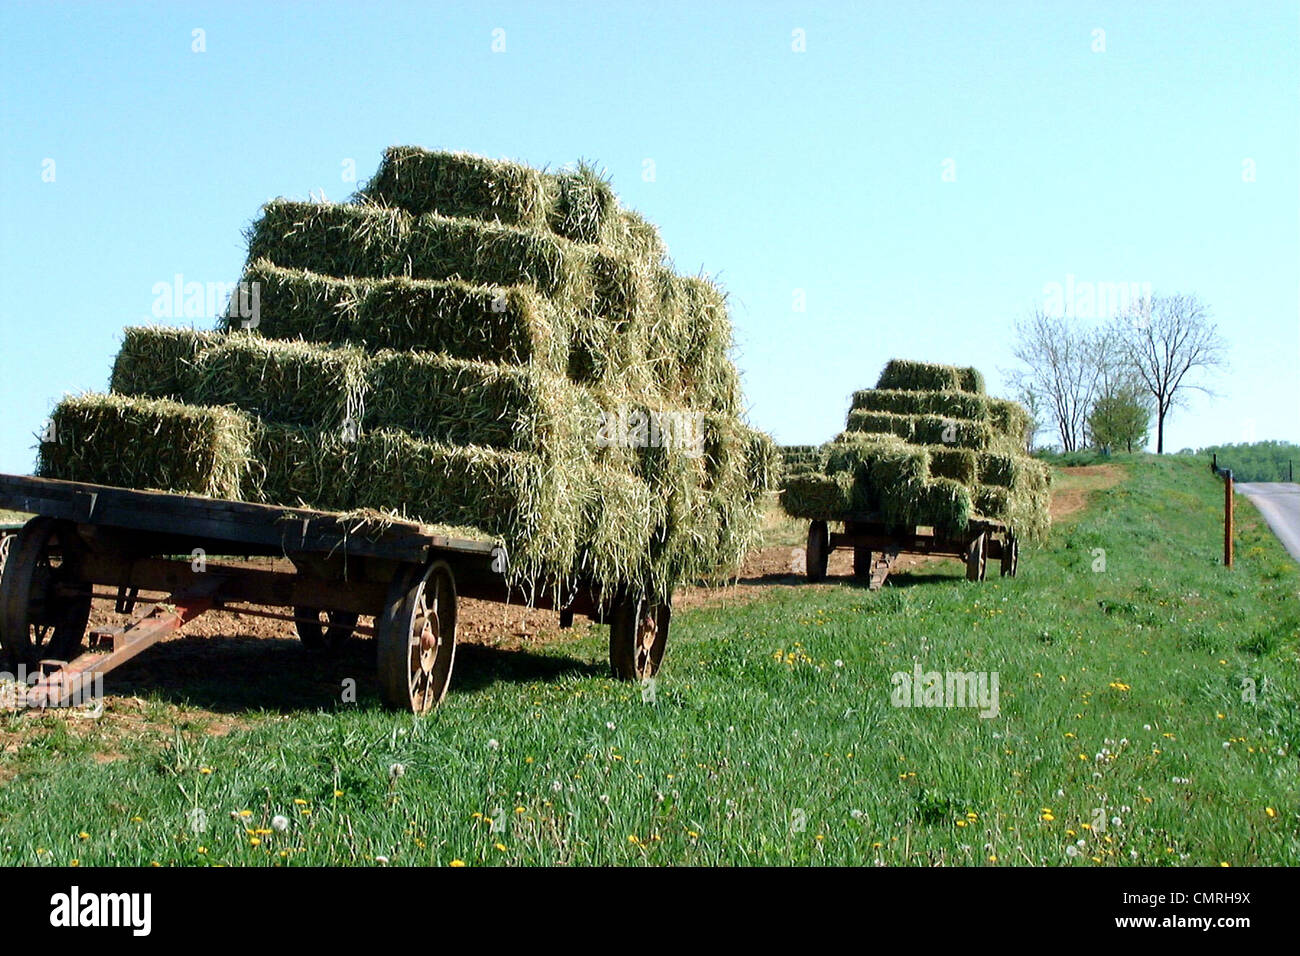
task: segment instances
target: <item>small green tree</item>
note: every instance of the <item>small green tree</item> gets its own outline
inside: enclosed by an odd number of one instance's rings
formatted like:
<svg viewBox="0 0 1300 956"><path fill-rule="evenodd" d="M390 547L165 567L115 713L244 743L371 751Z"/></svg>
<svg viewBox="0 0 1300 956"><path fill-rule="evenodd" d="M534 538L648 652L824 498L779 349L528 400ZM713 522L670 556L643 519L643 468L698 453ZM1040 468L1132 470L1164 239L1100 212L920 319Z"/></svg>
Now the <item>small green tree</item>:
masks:
<svg viewBox="0 0 1300 956"><path fill-rule="evenodd" d="M1097 399L1088 418L1088 427L1094 444L1099 448L1107 451L1120 448L1132 453L1135 444L1140 448L1146 443L1150 427L1151 411L1141 392L1133 385L1127 385Z"/></svg>

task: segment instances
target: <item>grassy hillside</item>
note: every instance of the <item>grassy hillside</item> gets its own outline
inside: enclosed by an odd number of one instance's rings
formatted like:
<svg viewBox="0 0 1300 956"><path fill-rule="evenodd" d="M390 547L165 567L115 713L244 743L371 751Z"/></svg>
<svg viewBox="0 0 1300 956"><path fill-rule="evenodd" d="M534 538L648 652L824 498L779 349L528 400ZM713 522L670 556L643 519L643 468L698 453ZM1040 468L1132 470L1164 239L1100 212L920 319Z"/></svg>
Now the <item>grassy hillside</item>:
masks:
<svg viewBox="0 0 1300 956"><path fill-rule="evenodd" d="M1058 523L1046 548L1022 554L1020 577L968 585L957 562L929 566L874 594L849 584L774 586L754 603L681 612L654 697L604 678L602 631L532 654L466 655L446 704L420 722L380 711L363 676L361 704L279 714L234 710L235 732L211 737L212 718L154 701L152 734L133 732L114 711L98 722L12 716L0 724L0 863L323 864L743 864L1204 865L1295 864L1300 846L1297 570L1246 502L1239 502L1238 567L1220 567L1222 489L1199 461L1141 456L1120 463L1125 479ZM891 673L923 669L998 672L999 714L983 720L974 709L891 707ZM1083 493L1088 474L1066 472L1060 487ZM207 828L194 833L196 810Z"/></svg>

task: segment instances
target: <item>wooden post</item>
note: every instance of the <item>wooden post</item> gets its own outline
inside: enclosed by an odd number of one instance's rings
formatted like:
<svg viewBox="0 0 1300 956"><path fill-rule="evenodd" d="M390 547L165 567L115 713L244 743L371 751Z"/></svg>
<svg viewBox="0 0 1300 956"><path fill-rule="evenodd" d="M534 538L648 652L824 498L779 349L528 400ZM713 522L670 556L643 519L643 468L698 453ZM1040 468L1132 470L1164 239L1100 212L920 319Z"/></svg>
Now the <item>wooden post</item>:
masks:
<svg viewBox="0 0 1300 956"><path fill-rule="evenodd" d="M1225 566L1229 568L1233 567L1233 477L1230 469L1225 475L1225 514L1224 537L1224 556Z"/></svg>

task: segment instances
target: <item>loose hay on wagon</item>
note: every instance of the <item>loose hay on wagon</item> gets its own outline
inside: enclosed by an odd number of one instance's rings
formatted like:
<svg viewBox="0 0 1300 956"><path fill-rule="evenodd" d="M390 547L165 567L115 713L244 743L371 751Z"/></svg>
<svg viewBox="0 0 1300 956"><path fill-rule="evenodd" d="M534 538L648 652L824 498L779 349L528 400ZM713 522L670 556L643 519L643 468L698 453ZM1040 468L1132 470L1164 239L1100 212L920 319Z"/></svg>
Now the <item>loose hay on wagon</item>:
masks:
<svg viewBox="0 0 1300 956"><path fill-rule="evenodd" d="M148 615L177 625L186 614L241 599L289 608L306 643L335 644L353 632L359 614L375 614L382 694L389 704L423 710L443 696L452 666L456 593L557 608L565 625L579 612L611 624L610 661L616 677L653 676L664 653L673 591L681 583L730 573L757 537L761 497L778 469L774 446L742 421L739 378L728 356L732 333L723 294L704 278L675 275L656 228L619 204L609 185L588 166L554 174L472 155L389 149L376 176L348 203L272 201L252 227L240 294L215 329L128 328L107 393L67 397L51 413L52 441L41 443L37 478L3 477L0 504L38 514L16 541L4 572L0 640L10 661L44 666L50 697L62 677L102 671L158 638L162 625L91 637L117 651L78 657L93 586L115 588L119 608L132 607L140 589L171 595ZM196 579L167 555L282 554L295 562L291 580L275 580L212 564Z"/></svg>

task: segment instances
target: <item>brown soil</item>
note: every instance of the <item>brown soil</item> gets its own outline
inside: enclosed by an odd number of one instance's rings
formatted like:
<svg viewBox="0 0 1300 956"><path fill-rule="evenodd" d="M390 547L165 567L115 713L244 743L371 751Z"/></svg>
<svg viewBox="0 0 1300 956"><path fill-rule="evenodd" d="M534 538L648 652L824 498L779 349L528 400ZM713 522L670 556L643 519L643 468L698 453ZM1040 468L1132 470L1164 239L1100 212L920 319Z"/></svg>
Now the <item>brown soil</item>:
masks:
<svg viewBox="0 0 1300 956"><path fill-rule="evenodd" d="M1123 471L1115 465L1091 465L1066 468L1059 473L1058 486L1053 488L1050 509L1051 516L1054 521L1084 510L1092 493L1115 486L1123 479Z"/></svg>

